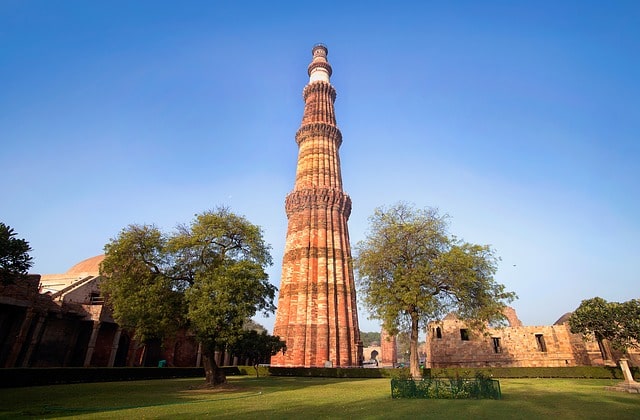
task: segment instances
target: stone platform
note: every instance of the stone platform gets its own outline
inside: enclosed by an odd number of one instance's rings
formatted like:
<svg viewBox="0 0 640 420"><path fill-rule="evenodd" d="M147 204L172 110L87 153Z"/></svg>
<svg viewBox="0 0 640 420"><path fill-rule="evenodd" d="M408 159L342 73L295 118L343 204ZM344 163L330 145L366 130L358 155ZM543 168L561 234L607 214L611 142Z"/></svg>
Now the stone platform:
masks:
<svg viewBox="0 0 640 420"><path fill-rule="evenodd" d="M640 394L640 383L636 382L632 383L622 382L614 386L611 386L605 387L605 390L612 391L632 393Z"/></svg>

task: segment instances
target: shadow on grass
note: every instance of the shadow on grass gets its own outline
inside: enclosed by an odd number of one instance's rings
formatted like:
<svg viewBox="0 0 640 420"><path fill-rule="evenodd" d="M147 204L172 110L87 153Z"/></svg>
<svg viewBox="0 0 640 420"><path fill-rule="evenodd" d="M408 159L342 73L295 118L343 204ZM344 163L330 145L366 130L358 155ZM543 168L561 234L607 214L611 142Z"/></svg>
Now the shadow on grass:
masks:
<svg viewBox="0 0 640 420"><path fill-rule="evenodd" d="M190 408L180 409L181 405L210 404L236 405L233 401L260 397L267 393L271 395L281 392L295 393L310 387L344 383L346 379L332 378L273 378L229 377L226 385L213 388L207 386L202 379L198 378L76 384L71 384L4 389L0 397L0 418L31 417L43 418L77 416L88 416L103 413L134 412L141 409L151 411L154 417L161 414L163 408L170 408L174 411L189 412ZM349 381L354 384L367 379L354 379Z"/></svg>
<svg viewBox="0 0 640 420"><path fill-rule="evenodd" d="M226 401L239 400L247 398L251 398L259 396L261 392L251 395L233 396L229 396L213 399L175 401L160 403L141 405L102 407L79 407L75 408L52 405L46 405L40 408L33 410L29 409L23 410L20 414L24 416L36 416L34 417L49 416L63 417L70 416L76 416L84 414L111 412L144 408L151 408L167 406L173 406L186 404L210 403L213 401Z"/></svg>
<svg viewBox="0 0 640 420"><path fill-rule="evenodd" d="M54 385L19 388L4 388L0 394L0 418L13 418L21 416L32 417L59 417L87 415L91 414L149 407L160 407L189 401L179 397L179 392L185 389L191 388L203 382L200 378L155 380Z"/></svg>

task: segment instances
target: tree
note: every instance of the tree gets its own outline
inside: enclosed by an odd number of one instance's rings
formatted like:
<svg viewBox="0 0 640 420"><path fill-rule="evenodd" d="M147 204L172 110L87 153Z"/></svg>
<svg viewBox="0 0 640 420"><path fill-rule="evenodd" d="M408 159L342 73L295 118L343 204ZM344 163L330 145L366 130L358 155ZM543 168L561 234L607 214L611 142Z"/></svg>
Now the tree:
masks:
<svg viewBox="0 0 640 420"><path fill-rule="evenodd" d="M570 332L582 335L584 339L595 338L598 344L604 359L610 359L603 341L608 340L613 347L623 351L631 347L640 347L640 301L634 299L623 303L609 302L599 296L589 299L583 300L579 306L571 315L569 319Z"/></svg>
<svg viewBox="0 0 640 420"><path fill-rule="evenodd" d="M582 334L584 339L595 338L598 344L604 360L611 358L607 352L604 344L604 340L610 340L613 344L613 340L617 335L616 309L614 305L599 297L595 297L591 299L583 300L580 305L570 316L569 320L570 332L578 334Z"/></svg>
<svg viewBox="0 0 640 420"><path fill-rule="evenodd" d="M26 240L16 238L17 234L11 227L0 222L0 281L4 284L12 283L16 279L26 275L33 264L32 257L28 254L32 250L29 244Z"/></svg>
<svg viewBox="0 0 640 420"><path fill-rule="evenodd" d="M364 332L360 331L360 337L362 341L364 347L368 347L374 345L381 345L381 333L379 332Z"/></svg>
<svg viewBox="0 0 640 420"><path fill-rule="evenodd" d="M623 349L636 348L636 349L640 348L640 299L633 299L626 302L621 303L618 312L618 320L620 323L620 332L616 340L616 345Z"/></svg>
<svg viewBox="0 0 640 420"><path fill-rule="evenodd" d="M105 246L105 256L101 270L106 279L101 286L113 308L116 321L135 330L136 337L142 340L161 337L181 326L186 326L193 331L203 348L203 361L207 381L211 386L226 382L225 374L215 363L214 352L233 345L242 335L242 324L260 310L266 314L275 312L274 300L276 288L269 283L265 268L272 263L268 245L264 242L261 229L224 207L197 215L192 224L179 226L173 234L166 235L154 226L130 225Z"/></svg>
<svg viewBox="0 0 640 420"><path fill-rule="evenodd" d="M370 228L364 240L357 244L354 261L361 299L372 315L382 321L383 328L393 334L403 331L410 332L410 368L412 377L420 377L418 350L418 332L430 321L440 319L449 312L455 311L458 317L477 329L483 330L488 322L499 322L504 320L503 307L516 297L514 293L505 291L504 286L495 282L493 276L496 272L498 260L493 249L486 245L477 245L463 242L448 234L447 216L441 216L435 208L417 209L405 203L399 203L389 208L378 208L370 218Z"/></svg>
<svg viewBox="0 0 640 420"><path fill-rule="evenodd" d="M286 350L286 344L277 336L270 335L264 330L260 332L253 329L247 330L245 329L239 338L231 349L233 355L238 357L244 363L249 363L255 367L257 377L259 374L258 366L262 363L268 363L271 357L279 352Z"/></svg>
<svg viewBox="0 0 640 420"><path fill-rule="evenodd" d="M170 276L171 258L167 251L168 237L154 225L131 225L121 231L117 238L110 241L105 247L105 258L101 265L101 274L107 278L101 283L100 287L113 311L113 316L122 328L133 329L137 341L145 343L162 338L175 332L178 328L186 326L186 304L184 298L184 290L177 287L175 279Z"/></svg>

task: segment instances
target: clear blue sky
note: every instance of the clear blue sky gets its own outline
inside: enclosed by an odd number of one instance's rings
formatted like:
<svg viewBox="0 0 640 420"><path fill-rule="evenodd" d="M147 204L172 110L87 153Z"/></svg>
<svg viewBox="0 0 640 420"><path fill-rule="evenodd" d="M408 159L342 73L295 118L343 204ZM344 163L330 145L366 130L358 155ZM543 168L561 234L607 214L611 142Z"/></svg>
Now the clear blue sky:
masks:
<svg viewBox="0 0 640 420"><path fill-rule="evenodd" d="M130 223L153 223L168 230L217 205L227 205L263 228L275 256L270 280L278 286L286 229L284 197L293 187L298 149L294 139L303 112L302 90L308 79L306 72L314 43L326 43L334 73L331 80L338 92L335 111L344 140L341 151L344 184L354 203L350 226L352 244L363 238L373 208L405 200L419 207L434 206L451 216L451 232L468 241L493 245L502 259L497 279L521 297L513 305L526 325L547 325L592 296L621 301L639 297L640 177L640 2L634 1L451 1L319 1L312 2L244 1L52 1L0 0L0 163L2 182L0 219L32 244L35 273L62 273L81 260L101 253L105 243ZM365 332L379 329L361 310L360 325ZM258 320L271 329L274 318Z"/></svg>

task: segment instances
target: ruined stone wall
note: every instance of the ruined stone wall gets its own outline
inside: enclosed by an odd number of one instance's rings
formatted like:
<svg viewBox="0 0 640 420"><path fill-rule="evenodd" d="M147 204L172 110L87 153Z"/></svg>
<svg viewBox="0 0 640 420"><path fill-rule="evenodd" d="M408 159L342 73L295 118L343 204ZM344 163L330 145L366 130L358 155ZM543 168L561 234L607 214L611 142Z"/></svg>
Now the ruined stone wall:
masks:
<svg viewBox="0 0 640 420"><path fill-rule="evenodd" d="M39 337L37 346L34 350L32 360L28 365L34 367L60 367L64 366L65 357L70 347L70 339L73 326L67 319L50 316L46 320L42 328L41 336Z"/></svg>
<svg viewBox="0 0 640 420"><path fill-rule="evenodd" d="M462 366L468 367L557 367L584 365L602 365L603 361L597 343L583 341L579 335L571 334L567 324L544 326L513 326L489 329L486 335L469 329L464 323L456 319L445 319L444 321L430 324L427 338L428 356L428 366L433 368Z"/></svg>
<svg viewBox="0 0 640 420"><path fill-rule="evenodd" d="M18 306L6 305L0 304L0 367L9 367L6 364L11 355L16 338L19 336L21 327L25 319L27 312L26 308Z"/></svg>
<svg viewBox="0 0 640 420"><path fill-rule="evenodd" d="M108 323L100 323L100 330L96 340L95 346L91 360L91 366L100 367L108 367L113 345L114 337L118 328L118 324Z"/></svg>
<svg viewBox="0 0 640 420"><path fill-rule="evenodd" d="M165 339L163 346L163 356L170 366L178 366L183 367L196 366L198 351L198 343L194 335L184 330L179 330L176 336Z"/></svg>
<svg viewBox="0 0 640 420"><path fill-rule="evenodd" d="M37 303L39 293L38 288L40 281L40 275L28 275L20 278L17 278L12 282L8 284L4 284L0 281L0 304L5 304L15 306L20 306L24 307L37 305Z"/></svg>
<svg viewBox="0 0 640 420"><path fill-rule="evenodd" d="M382 367L381 363L382 355L382 351L381 346L377 345L371 345L363 348L364 363L366 367ZM378 363L371 366L368 364L375 360Z"/></svg>
<svg viewBox="0 0 640 420"><path fill-rule="evenodd" d="M43 276L51 283L56 283L58 288L45 293L40 293L41 275L29 275L7 285L0 283L0 367L44 367L87 366L104 367L112 365L119 366L140 366L141 354L145 355L144 361L147 366L157 366L158 360L165 359L173 366L183 367L196 366L198 344L193 335L181 330L175 337L168 337L164 344L156 343L145 350L130 339L132 332L122 331L115 322L108 307L99 299L92 299L92 295L98 297L100 277L96 276L89 278L85 272L72 274ZM103 255L85 261L99 263ZM80 281L71 281L78 278L84 279Z"/></svg>

